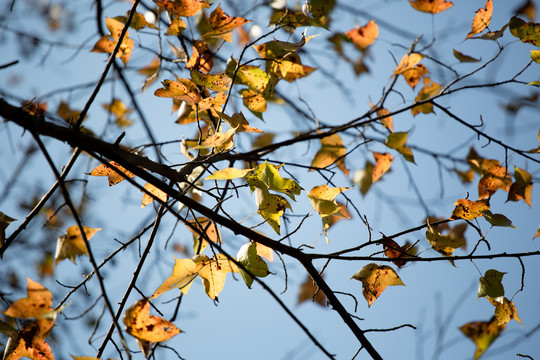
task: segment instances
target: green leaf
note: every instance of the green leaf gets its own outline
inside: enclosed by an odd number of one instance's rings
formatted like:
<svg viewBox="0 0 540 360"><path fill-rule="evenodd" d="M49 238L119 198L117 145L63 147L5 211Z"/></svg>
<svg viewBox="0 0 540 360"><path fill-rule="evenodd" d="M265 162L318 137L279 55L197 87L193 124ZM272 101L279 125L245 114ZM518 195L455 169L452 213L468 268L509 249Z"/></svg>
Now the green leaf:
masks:
<svg viewBox="0 0 540 360"><path fill-rule="evenodd" d="M465 63L469 63L480 62L481 60L482 59L477 59L468 55L466 55L461 52L454 49L453 50L453 54L460 62Z"/></svg>
<svg viewBox="0 0 540 360"><path fill-rule="evenodd" d="M385 142L385 145L401 153L407 161L414 163L414 157L412 151L409 147L405 145L407 141L408 136L408 132L394 132L396 133L389 134Z"/></svg>
<svg viewBox="0 0 540 360"><path fill-rule="evenodd" d="M239 250L237 254L237 261L243 265L252 275L240 268L239 267L239 271L247 286L250 288L254 280L251 275L258 277L266 277L269 273L268 266L264 260L257 253L257 244L254 242L250 242L243 245Z"/></svg>
<svg viewBox="0 0 540 360"><path fill-rule="evenodd" d="M277 168L266 162L263 166L261 174L260 179L265 183L269 190L277 191L285 194L291 198L291 199L295 200L295 195L299 195L301 193L302 189L299 184L295 181L291 179L281 177Z"/></svg>
<svg viewBox="0 0 540 360"><path fill-rule="evenodd" d="M482 211L483 216L492 226L505 227L510 227L516 229L518 228L512 225L512 221L505 216L501 214L494 214L490 212L492 211L487 210L483 210L485 211Z"/></svg>
<svg viewBox="0 0 540 360"><path fill-rule="evenodd" d="M280 233L280 218L288 207L292 212L292 208L289 202L283 197L279 195L271 194L267 191L260 188L255 189L259 210L258 211L259 215L265 219L275 232L279 235Z"/></svg>
<svg viewBox="0 0 540 360"><path fill-rule="evenodd" d="M208 75L201 72L197 70L190 71L190 75L194 82L199 85L204 86L209 89L215 91L228 91L231 83L231 79L225 74Z"/></svg>
<svg viewBox="0 0 540 360"><path fill-rule="evenodd" d="M504 288L502 284L502 279L505 273L492 269L485 271L484 276L479 278L478 298L487 296L491 298L497 302L502 302L504 295Z"/></svg>
<svg viewBox="0 0 540 360"><path fill-rule="evenodd" d="M535 46L540 46L540 24L531 22L526 22L521 19L516 17L512 17L509 24L510 31L512 35L520 39L524 43L529 43Z"/></svg>

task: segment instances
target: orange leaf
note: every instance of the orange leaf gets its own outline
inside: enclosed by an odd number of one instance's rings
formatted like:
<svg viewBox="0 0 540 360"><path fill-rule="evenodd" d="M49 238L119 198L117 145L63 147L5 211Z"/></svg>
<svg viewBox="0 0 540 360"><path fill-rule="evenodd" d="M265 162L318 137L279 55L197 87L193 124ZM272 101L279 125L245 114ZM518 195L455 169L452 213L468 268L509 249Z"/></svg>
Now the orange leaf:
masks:
<svg viewBox="0 0 540 360"><path fill-rule="evenodd" d="M364 296L367 301L369 306L377 299L386 288L387 286L398 285L405 285L395 271L395 270L390 267L385 265L379 266L373 262L365 266L352 276L352 278L362 282L362 291Z"/></svg>
<svg viewBox="0 0 540 360"><path fill-rule="evenodd" d="M311 166L315 168L325 168L334 164L336 164L341 171L348 177L350 170L346 168L345 161L345 156L347 152L346 148L343 144L341 137L337 134L335 134L325 137L320 140L322 146L316 154L312 161ZM314 169L309 170L314 172Z"/></svg>
<svg viewBox="0 0 540 360"><path fill-rule="evenodd" d="M406 264L406 260L398 260L403 259L415 254L416 252L416 248L411 246L408 241L402 246L400 246L392 239L383 235L382 243L386 256L391 259L397 259L393 263L401 268Z"/></svg>
<svg viewBox="0 0 540 360"><path fill-rule="evenodd" d="M209 51L207 43L204 41L194 41L192 48L192 55L186 65L186 69L193 69L198 70L206 74L209 73L213 65L213 54Z"/></svg>
<svg viewBox="0 0 540 360"><path fill-rule="evenodd" d="M120 35L125 25L119 21L113 18L106 18L106 25L110 32L109 35L104 36L97 41L92 51L97 52L103 52L111 54L113 51L120 37ZM119 49L115 57L120 57L124 64L127 64L132 52L134 45L133 40L129 38L129 31L127 31L123 39Z"/></svg>
<svg viewBox="0 0 540 360"><path fill-rule="evenodd" d="M122 175L112 168L107 166L106 164L101 164L92 170L88 175L95 176L108 176L109 186L112 186L124 180L125 177L129 177L131 178L135 176L135 175L127 170L117 163L113 161L108 163L113 166L123 173Z"/></svg>
<svg viewBox="0 0 540 360"><path fill-rule="evenodd" d="M456 206L453 211L450 219L459 219L472 220L478 217L483 216L482 212L490 209L489 201L485 200L472 201L467 199L459 199L454 205Z"/></svg>
<svg viewBox="0 0 540 360"><path fill-rule="evenodd" d="M32 322L25 325L16 336L10 337L6 345L3 360L17 360L23 357L35 360L53 360L54 358L49 345L43 340L49 333L43 333L40 328L38 322Z"/></svg>
<svg viewBox="0 0 540 360"><path fill-rule="evenodd" d="M379 32L378 27L374 20L370 20L365 26L350 30L344 34L355 44L357 48L361 50L365 50L368 46L372 44L378 36Z"/></svg>
<svg viewBox="0 0 540 360"><path fill-rule="evenodd" d="M500 165L499 160L487 159L473 159L469 161L474 170L483 174L478 184L478 189L479 199L487 199L499 189L501 189L508 192L512 183L511 178L506 168Z"/></svg>
<svg viewBox="0 0 540 360"><path fill-rule="evenodd" d="M73 225L67 229L66 234L61 236L57 240L57 244L55 258L56 264L65 259L68 258L74 263L77 256L82 255L88 255L88 250L85 242L78 225ZM101 230L100 228L91 228L83 226L84 233L88 242L93 237L95 233Z"/></svg>
<svg viewBox="0 0 540 360"><path fill-rule="evenodd" d="M235 29L251 21L241 17L232 17L227 14L221 9L220 4L210 15L208 20L210 24L212 29L204 34L203 33L203 38L217 37L229 42L232 42L232 36L231 32Z"/></svg>
<svg viewBox="0 0 540 360"><path fill-rule="evenodd" d="M164 202L166 202L168 198L168 195L164 192L150 183L146 183L144 187L145 191L146 190L159 199ZM153 197L146 193L144 193L142 201L141 208L142 208L154 201L154 197Z"/></svg>
<svg viewBox="0 0 540 360"><path fill-rule="evenodd" d="M490 23L493 11L493 5L492 0L487 0L485 7L477 10L476 14L473 20L471 31L469 33L466 38L467 39L483 31Z"/></svg>
<svg viewBox="0 0 540 360"><path fill-rule="evenodd" d="M301 284L298 296L297 304L300 304L310 299L317 304L321 306L326 307L327 303L326 297L323 292L319 290L318 286L314 283L313 279L308 275L307 279Z"/></svg>
<svg viewBox="0 0 540 360"><path fill-rule="evenodd" d="M390 169L393 159L392 155L388 153L384 153L372 152L375 160L376 164L373 170L372 179L372 183L378 181L382 176L385 173Z"/></svg>
<svg viewBox="0 0 540 360"><path fill-rule="evenodd" d="M451 2L444 0L409 0L409 2L414 9L424 12L435 14L444 11L453 6L453 2Z"/></svg>
<svg viewBox="0 0 540 360"><path fill-rule="evenodd" d="M530 173L516 166L514 171L514 175L515 181L511 185L509 189L508 197L508 201L518 201L522 199L531 207L531 201L533 184L532 179Z"/></svg>
<svg viewBox="0 0 540 360"><path fill-rule="evenodd" d="M174 324L158 316L150 316L149 303L148 299L143 299L138 301L126 310L123 321L129 334L141 340L152 342L159 342L168 340L174 336L181 332Z"/></svg>
<svg viewBox="0 0 540 360"><path fill-rule="evenodd" d="M175 16L180 17L180 16L187 17L193 16L197 14L202 8L207 8L211 5L203 1L195 0L173 0L175 1L167 0L154 0L155 4L166 10Z"/></svg>
<svg viewBox="0 0 540 360"><path fill-rule="evenodd" d="M424 55L417 53L413 53L409 55L406 54L401 60L398 66L394 71L394 74L398 75L402 75L406 81L413 89L418 83L421 77L425 75L428 71L426 67L418 62L422 60Z"/></svg>
<svg viewBox="0 0 540 360"><path fill-rule="evenodd" d="M442 86L432 81L429 77L424 77L423 82L424 86L419 92L414 101L423 101L428 99L438 94ZM416 106L411 109L412 116L416 116L419 112L420 113L428 114L433 112L433 104L429 102Z"/></svg>
<svg viewBox="0 0 540 360"><path fill-rule="evenodd" d="M12 317L28 319L29 318L36 318L48 312L53 311L52 306L52 293L40 284L31 280L31 279L27 277L27 298L22 298L14 302L4 313L6 315Z"/></svg>

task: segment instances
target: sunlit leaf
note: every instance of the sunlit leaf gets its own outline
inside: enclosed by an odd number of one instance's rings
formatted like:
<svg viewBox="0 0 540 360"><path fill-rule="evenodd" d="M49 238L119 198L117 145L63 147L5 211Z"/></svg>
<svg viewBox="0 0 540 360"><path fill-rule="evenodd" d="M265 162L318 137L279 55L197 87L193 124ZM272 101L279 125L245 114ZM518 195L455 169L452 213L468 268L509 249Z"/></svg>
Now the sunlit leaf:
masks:
<svg viewBox="0 0 540 360"><path fill-rule="evenodd" d="M424 77L423 80L424 87L421 89L415 99L416 102L423 101L429 99L434 96L438 94L441 89L441 85L434 82L428 77ZM430 102L428 102L423 104L415 106L411 108L411 112L413 116L415 116L420 113L426 114L433 113L433 104Z"/></svg>
<svg viewBox="0 0 540 360"><path fill-rule="evenodd" d="M499 160L485 159L473 159L468 161L475 171L479 172L482 176L478 184L479 199L487 199L499 189L506 191L509 191L512 182L510 175L505 167L501 166Z"/></svg>
<svg viewBox="0 0 540 360"><path fill-rule="evenodd" d="M402 75L411 88L415 87L423 76L428 73L427 68L423 65L418 63L424 58L424 55L417 53L413 53L409 54L406 54L401 60L398 66L394 71L394 74L398 75Z"/></svg>
<svg viewBox="0 0 540 360"><path fill-rule="evenodd" d="M488 297L488 299L495 308L495 318L497 322L497 325L502 326L509 322L513 319L519 322L523 326L522 322L518 315L516 307L514 303L505 297L499 301L492 299Z"/></svg>
<svg viewBox="0 0 540 360"><path fill-rule="evenodd" d="M485 271L484 276L479 278L478 298L483 297L489 297L495 301L495 302L502 303L504 296L504 288L502 284L502 280L505 273L492 269Z"/></svg>
<svg viewBox="0 0 540 360"><path fill-rule="evenodd" d="M180 17L188 17L196 15L200 10L204 8L208 8L210 5L204 1L196 0L154 0L154 3L160 7L166 10L175 16Z"/></svg>
<svg viewBox="0 0 540 360"><path fill-rule="evenodd" d="M454 266L454 262L451 258L454 251L458 248L462 247L465 243L463 239L457 238L450 235L441 235L436 229L432 228L428 221L427 226L426 237L429 242L434 250L438 252L444 256L449 258L449 262Z"/></svg>
<svg viewBox="0 0 540 360"><path fill-rule="evenodd" d="M117 43L120 37L122 31L125 25L119 21L113 18L106 18L106 25L110 32L110 34L102 37L97 41L92 50L92 51L97 52L103 52L107 53L112 54ZM129 60L133 50L134 44L133 40L129 38L129 33L127 30L119 49L115 57L119 57L126 65Z"/></svg>
<svg viewBox="0 0 540 360"><path fill-rule="evenodd" d="M238 178L243 177L247 174L253 170L254 169L246 169L228 168L224 168L226 169L221 169L216 171L211 175L205 178L204 180L230 180Z"/></svg>
<svg viewBox="0 0 540 360"><path fill-rule="evenodd" d="M212 221L205 217L199 217L187 221L193 226L188 226L188 229L192 232L193 236L193 249L195 254L200 253L205 249L208 244L208 240L212 242L218 243L222 242L221 238L221 234L218 227Z"/></svg>
<svg viewBox="0 0 540 360"><path fill-rule="evenodd" d="M374 42L378 36L379 30L377 25L374 20L370 20L365 26L360 27L347 31L345 34L355 45L359 50L364 50Z"/></svg>
<svg viewBox="0 0 540 360"><path fill-rule="evenodd" d="M242 113L235 113L231 116L229 116L220 112L217 112L220 118L224 120L235 132L264 133L257 128L249 126L249 124Z"/></svg>
<svg viewBox="0 0 540 360"><path fill-rule="evenodd" d="M483 216L483 211L490 211L489 201L485 200L472 201L467 199L459 199L455 204L454 202L455 207L450 218L451 219L459 219L472 220L478 217Z"/></svg>
<svg viewBox="0 0 540 360"><path fill-rule="evenodd" d="M157 28L154 24L147 22L147 21L143 14L135 12L132 18L132 20L130 24L130 28L132 28L138 31L146 27L152 28L153 29L157 29ZM130 11L128 11L125 16L118 16L114 18L116 20L126 25L127 21L127 20L130 15Z"/></svg>
<svg viewBox="0 0 540 360"><path fill-rule="evenodd" d="M49 346L44 339L48 334L42 332L37 321L25 324L17 334L9 338L5 347L3 360L17 360L23 357L34 360L55 360Z"/></svg>
<svg viewBox="0 0 540 360"><path fill-rule="evenodd" d="M168 340L181 332L174 324L158 316L150 316L150 307L148 299L143 299L138 301L128 308L124 313L123 322L126 327L127 333L141 340L152 342L160 342Z"/></svg>
<svg viewBox="0 0 540 360"><path fill-rule="evenodd" d="M111 102L110 104L103 104L103 107L110 113L115 116L115 122L118 126L123 127L131 126L134 122L130 120L126 117L131 113L131 109L127 108L124 103L120 100L115 98Z"/></svg>
<svg viewBox="0 0 540 360"><path fill-rule="evenodd" d="M231 83L231 79L225 74L207 75L197 70L191 70L190 73L191 77L196 84L207 87L209 89L215 91L228 91Z"/></svg>
<svg viewBox="0 0 540 360"><path fill-rule="evenodd" d="M492 211L487 210L482 212L483 215L487 222L488 221L492 226L505 227L510 227L516 229L518 229L516 227L512 225L512 221L502 214L494 214L490 212Z"/></svg>
<svg viewBox="0 0 540 360"><path fill-rule="evenodd" d="M266 277L269 273L268 266L261 256L258 255L257 250L257 244L254 242L250 242L243 245L239 250L237 254L237 261L245 267L247 271L245 271L241 268L238 269L246 285L250 288L254 280L252 276L261 277Z"/></svg>
<svg viewBox="0 0 540 360"><path fill-rule="evenodd" d="M310 276L308 275L305 281L301 284L298 295L297 304L300 304L308 300L310 300L319 305L326 308L327 302L326 296L318 287Z"/></svg>
<svg viewBox="0 0 540 360"><path fill-rule="evenodd" d="M540 47L540 24L531 22L526 22L521 19L516 17L512 17L509 24L509 28L512 35L520 39L524 43L529 43L535 46Z"/></svg>
<svg viewBox="0 0 540 360"><path fill-rule="evenodd" d="M518 201L523 199L531 208L532 204L531 201L533 184L531 175L527 171L515 166L514 171L514 177L515 181L511 185L509 189L508 196L508 201Z"/></svg>
<svg viewBox="0 0 540 360"><path fill-rule="evenodd" d="M446 10L453 6L453 2L448 1L444 0L409 0L409 2L414 9L424 12L435 14Z"/></svg>
<svg viewBox="0 0 540 360"><path fill-rule="evenodd" d="M170 25L165 34L165 35L172 36L177 36L181 34L187 27L186 22L185 24L184 20L179 17L174 17L171 21ZM186 67L189 69L187 66Z"/></svg>
<svg viewBox="0 0 540 360"><path fill-rule="evenodd" d="M411 149L406 144L408 136L408 132L394 132L396 133L389 134L385 141L385 145L391 148L396 150L403 155L404 159L408 161L414 163L414 157Z"/></svg>
<svg viewBox="0 0 540 360"><path fill-rule="evenodd" d="M493 11L493 5L492 0L487 0L485 7L478 10L477 11L472 24L471 30L465 39L468 39L477 34L481 32L487 27L489 26L491 19Z"/></svg>
<svg viewBox="0 0 540 360"><path fill-rule="evenodd" d="M108 176L109 186L112 186L122 181L127 177L131 178L135 176L135 175L124 168L119 164L113 161L108 163L115 168L110 167L105 164L101 164L92 170L88 175L95 176ZM122 172L120 173L116 171Z"/></svg>
<svg viewBox="0 0 540 360"><path fill-rule="evenodd" d="M167 202L168 196L166 193L161 190L150 183L146 183L143 188L163 202ZM154 201L154 197L144 192L141 207L142 208Z"/></svg>
<svg viewBox="0 0 540 360"><path fill-rule="evenodd" d="M373 155L376 162L375 166L373 170L372 179L372 183L378 181L382 176L384 174L389 170L393 161L393 157L388 153L371 152Z"/></svg>
<svg viewBox="0 0 540 360"><path fill-rule="evenodd" d="M474 360L478 359L497 338L504 329L505 329L506 325L498 325L498 322L494 316L489 322L482 321L472 322L464 325L460 327L461 331L476 344L476 349L474 355Z"/></svg>
<svg viewBox="0 0 540 360"><path fill-rule="evenodd" d="M321 147L315 155L310 166L316 168L326 168L334 164L348 177L350 170L346 168L345 159L347 151L346 147L343 145L343 141L338 133L320 139ZM310 171L314 171L314 169L310 169Z"/></svg>
<svg viewBox="0 0 540 360"><path fill-rule="evenodd" d="M405 285L395 271L395 270L388 266L384 265L379 266L374 263L370 263L362 268L351 277L361 282L362 282L362 292L369 306L377 299L386 288L387 286L400 285Z"/></svg>
<svg viewBox="0 0 540 360"><path fill-rule="evenodd" d="M393 263L399 267L403 267L406 263L405 259L416 254L417 249L407 242L402 246L400 246L392 239L383 235L382 244L384 248L385 254L388 258L393 259Z"/></svg>
<svg viewBox="0 0 540 360"><path fill-rule="evenodd" d="M53 311L52 304L52 295L50 291L40 284L27 277L27 297L19 299L9 306L7 310L3 313L7 316L26 319L33 318L37 318L49 312Z"/></svg>
<svg viewBox="0 0 540 360"><path fill-rule="evenodd" d="M265 164L261 164L258 168L261 172L260 178L269 190L277 191L288 195L291 199L295 200L295 195L300 195L302 189L298 183L292 179L281 177L278 169L274 166L266 162Z"/></svg>
<svg viewBox="0 0 540 360"><path fill-rule="evenodd" d="M213 135L208 137L199 145L197 145L189 149L190 150L198 149L215 148L216 152L227 150L233 146L233 138L235 134L234 129L229 129L224 133L218 132Z"/></svg>
<svg viewBox="0 0 540 360"><path fill-rule="evenodd" d="M78 225L73 225L67 229L66 235L62 235L58 238L56 247L55 260L56 264L67 258L76 264L76 257L82 255L88 255L88 251L82 234ZM101 228L90 228L83 226L84 233L88 242L93 237L95 233L101 230Z"/></svg>
<svg viewBox="0 0 540 360"><path fill-rule="evenodd" d="M157 89L154 93L155 96L160 97L164 97L176 99L185 101L190 104L195 105L201 98L197 90L196 86L191 80L183 79L178 79L178 81L170 80L166 80L162 82L164 88Z"/></svg>
<svg viewBox="0 0 540 360"><path fill-rule="evenodd" d="M232 42L232 36L231 32L241 26L251 21L246 19L242 17L232 17L227 14L221 9L220 4L210 15L208 19L209 23L211 27L211 30L203 34L203 38L208 38L217 37L229 42Z"/></svg>
<svg viewBox="0 0 540 360"><path fill-rule="evenodd" d="M279 236L280 232L280 226L281 222L280 219L284 213L287 208L292 211L292 208L290 204L287 199L282 196L274 194L271 194L267 191L269 190L257 188L255 191L257 200L258 209L258 213L272 228Z"/></svg>

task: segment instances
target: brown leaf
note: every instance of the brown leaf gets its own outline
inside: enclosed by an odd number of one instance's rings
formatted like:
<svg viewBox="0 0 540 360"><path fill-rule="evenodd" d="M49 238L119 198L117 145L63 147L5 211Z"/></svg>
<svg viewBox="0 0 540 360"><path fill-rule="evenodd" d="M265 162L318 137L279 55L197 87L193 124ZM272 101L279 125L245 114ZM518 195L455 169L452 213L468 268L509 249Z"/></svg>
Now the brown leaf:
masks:
<svg viewBox="0 0 540 360"><path fill-rule="evenodd" d="M297 304L300 304L308 300L312 300L315 303L323 307L327 307L327 302L326 297L322 291L318 287L314 282L309 274L305 281L301 284L298 296Z"/></svg>

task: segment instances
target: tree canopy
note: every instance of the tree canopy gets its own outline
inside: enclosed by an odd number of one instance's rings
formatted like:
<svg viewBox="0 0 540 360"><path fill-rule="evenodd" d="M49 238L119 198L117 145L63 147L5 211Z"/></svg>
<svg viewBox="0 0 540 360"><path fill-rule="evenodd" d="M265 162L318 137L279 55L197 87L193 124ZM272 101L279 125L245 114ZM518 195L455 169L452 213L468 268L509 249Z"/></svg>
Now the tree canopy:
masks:
<svg viewBox="0 0 540 360"><path fill-rule="evenodd" d="M115 0L86 2L13 0L3 5L0 82L0 342L4 360L48 359L216 358L374 358L534 358L540 356L534 339L540 328L538 271L540 224L534 190L540 171L540 127L537 120L540 52L540 30L534 2L420 0L373 2L326 0L291 1Z"/></svg>

